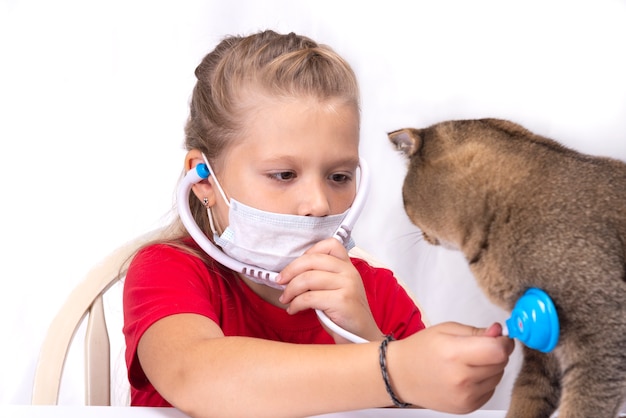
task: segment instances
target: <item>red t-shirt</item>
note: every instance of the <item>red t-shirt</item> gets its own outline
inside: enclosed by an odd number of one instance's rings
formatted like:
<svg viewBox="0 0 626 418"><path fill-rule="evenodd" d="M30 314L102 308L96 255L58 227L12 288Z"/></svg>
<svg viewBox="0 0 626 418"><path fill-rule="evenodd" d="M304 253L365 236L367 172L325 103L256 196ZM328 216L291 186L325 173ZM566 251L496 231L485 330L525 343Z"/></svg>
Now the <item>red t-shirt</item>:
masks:
<svg viewBox="0 0 626 418"><path fill-rule="evenodd" d="M218 324L226 336L246 336L285 342L311 344L333 344L334 340L322 327L313 309L290 316L285 310L267 303L252 291L234 272L216 263L208 263L200 258L174 247L162 243L143 248L131 262L124 284L124 331L126 342L126 360L131 388L131 404L139 406L171 406L158 393L147 379L138 360L136 352L139 340L145 331L156 321L170 315L182 313L193 313L206 316ZM398 339L406 337L424 328L420 312L411 298L389 270L372 267L363 260L353 258L352 262L361 275L372 313L381 331L386 334L392 334Z"/></svg>

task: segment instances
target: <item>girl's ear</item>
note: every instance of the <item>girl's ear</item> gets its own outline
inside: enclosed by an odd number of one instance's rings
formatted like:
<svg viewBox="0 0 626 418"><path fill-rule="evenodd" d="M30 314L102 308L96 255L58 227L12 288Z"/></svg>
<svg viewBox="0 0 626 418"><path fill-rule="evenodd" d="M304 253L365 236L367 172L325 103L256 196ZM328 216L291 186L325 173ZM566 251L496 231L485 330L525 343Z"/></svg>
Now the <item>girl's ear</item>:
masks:
<svg viewBox="0 0 626 418"><path fill-rule="evenodd" d="M192 190L195 195L202 203L204 205L209 207L214 205L216 200L215 188L209 180L210 176L209 178L201 181L192 186ZM193 149L188 151L185 158L184 166L185 172L195 168L199 164L204 163L204 160L201 151L197 149ZM205 198L207 199L205 204Z"/></svg>

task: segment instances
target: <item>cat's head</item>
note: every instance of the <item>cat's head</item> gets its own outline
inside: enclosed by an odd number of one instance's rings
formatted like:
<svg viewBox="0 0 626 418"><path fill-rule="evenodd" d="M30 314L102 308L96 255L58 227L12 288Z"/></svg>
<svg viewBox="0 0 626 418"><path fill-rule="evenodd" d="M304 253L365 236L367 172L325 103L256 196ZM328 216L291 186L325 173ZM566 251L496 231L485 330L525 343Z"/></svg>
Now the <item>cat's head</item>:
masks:
<svg viewBox="0 0 626 418"><path fill-rule="evenodd" d="M442 244L446 246L446 242L440 241L438 225L446 221L440 206L453 204L445 201L445 192L441 184L444 180L442 176L436 173L436 169L430 161L435 154L445 153L443 145L444 140L439 139L437 133L430 128L425 129L405 128L388 133L389 139L395 146L408 160L408 170L404 180L402 191L404 208L409 218L422 232L424 239L431 244L436 245Z"/></svg>
<svg viewBox="0 0 626 418"><path fill-rule="evenodd" d="M408 160L408 168L402 191L405 210L410 219L422 232L426 241L452 248L461 249L474 232L471 228L480 228L492 214L491 205L499 192L514 187L524 169L510 159L504 158L506 137L517 130L527 132L520 126L507 121L488 119L478 120L463 120L443 122L423 129L407 128L397 130L388 134L389 139Z"/></svg>

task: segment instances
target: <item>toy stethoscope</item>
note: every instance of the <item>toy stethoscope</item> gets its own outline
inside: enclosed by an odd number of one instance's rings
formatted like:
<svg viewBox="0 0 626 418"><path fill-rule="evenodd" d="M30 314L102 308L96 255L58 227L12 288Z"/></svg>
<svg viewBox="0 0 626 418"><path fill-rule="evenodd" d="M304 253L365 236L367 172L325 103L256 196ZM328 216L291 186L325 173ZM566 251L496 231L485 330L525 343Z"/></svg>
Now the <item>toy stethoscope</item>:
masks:
<svg viewBox="0 0 626 418"><path fill-rule="evenodd" d="M551 352L558 342L559 332L559 321L555 306L546 292L536 288L529 288L517 302L510 317L506 322L506 329L503 333L511 338L516 338L529 347L544 352ZM219 249L200 229L193 218L189 205L189 195L193 185L208 178L210 173L206 164L201 163L187 172L180 184L177 195L178 211L184 226L195 241L205 252L222 265L250 277L253 281L277 288L285 287L276 283L277 272L265 270L258 267L246 264L232 258ZM369 170L365 161L361 159L359 164L360 172L360 179L355 199L350 210L333 236L345 245L348 243L355 223L363 208L369 189ZM323 324L331 330L344 338L355 343L364 343L368 341L340 327L329 319L327 315L321 310L315 310L318 317Z"/></svg>
<svg viewBox="0 0 626 418"><path fill-rule="evenodd" d="M511 314L511 316L506 322L509 337L518 339L527 346L545 353L552 351L556 346L559 338L560 328L558 316L555 306L552 300L546 292L537 288L529 288L517 302Z"/></svg>
<svg viewBox="0 0 626 418"><path fill-rule="evenodd" d="M255 282L278 288L285 288L275 282L278 272L269 271L243 263L227 255L214 244L202 231L196 223L191 213L189 205L189 195L193 185L208 178L210 173L206 164L197 164L194 169L189 170L180 183L177 194L178 211L183 224L193 239L208 255L221 264L235 271L245 275ZM332 236L345 245L349 242L354 225L364 206L369 191L369 171L366 162L360 159L360 178L356 195L351 207L341 224ZM328 328L339 335L355 343L363 343L368 341L338 326L321 310L316 310L316 314L322 323Z"/></svg>

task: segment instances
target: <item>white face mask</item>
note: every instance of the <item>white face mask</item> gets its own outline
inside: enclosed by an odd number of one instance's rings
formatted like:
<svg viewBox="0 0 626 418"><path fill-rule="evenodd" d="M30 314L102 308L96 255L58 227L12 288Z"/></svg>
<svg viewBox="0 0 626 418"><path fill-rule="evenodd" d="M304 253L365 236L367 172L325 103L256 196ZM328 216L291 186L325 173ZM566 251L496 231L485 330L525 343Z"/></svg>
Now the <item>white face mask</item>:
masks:
<svg viewBox="0 0 626 418"><path fill-rule="evenodd" d="M233 199L228 199L209 164L205 159L217 187L222 197L229 207L229 225L220 236L214 226L211 210L207 208L209 219L215 242L229 256L243 263L253 265L269 271L279 272L290 263L319 241L331 237L340 226L350 209L341 214L322 217L304 216L267 212L247 206ZM345 248L349 250L355 246L351 237Z"/></svg>
<svg viewBox="0 0 626 418"><path fill-rule="evenodd" d="M319 241L332 237L344 218L348 211L341 214L323 217L301 216L267 212L247 206L231 198L229 216L229 225L219 237L214 231L214 241L229 256L243 263L253 265L266 270L279 272L290 263ZM354 244L350 239L347 250L353 248Z"/></svg>

